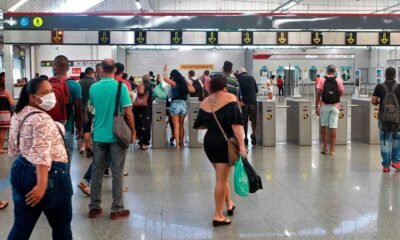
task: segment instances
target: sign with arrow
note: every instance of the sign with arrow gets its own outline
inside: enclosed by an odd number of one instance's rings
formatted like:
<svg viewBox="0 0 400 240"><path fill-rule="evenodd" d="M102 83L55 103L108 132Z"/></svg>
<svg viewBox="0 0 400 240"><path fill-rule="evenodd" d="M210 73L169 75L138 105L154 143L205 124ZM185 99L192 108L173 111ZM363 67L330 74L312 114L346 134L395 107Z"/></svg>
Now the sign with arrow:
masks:
<svg viewBox="0 0 400 240"><path fill-rule="evenodd" d="M288 45L288 32L277 32L277 45Z"/></svg>
<svg viewBox="0 0 400 240"><path fill-rule="evenodd" d="M242 32L242 45L252 45L253 43L253 32L247 31L246 32Z"/></svg>
<svg viewBox="0 0 400 240"><path fill-rule="evenodd" d="M389 45L391 44L390 37L390 32L379 32L379 45L380 45L384 46Z"/></svg>
<svg viewBox="0 0 400 240"><path fill-rule="evenodd" d="M63 31L59 30L55 30L57 31L52 31L51 38L52 45L53 44L63 44Z"/></svg>
<svg viewBox="0 0 400 240"><path fill-rule="evenodd" d="M174 45L181 45L182 43L182 31L172 31L171 34L171 44Z"/></svg>
<svg viewBox="0 0 400 240"><path fill-rule="evenodd" d="M146 40L147 42L146 37L146 31L137 31L139 32L135 32L135 44L139 45L146 44Z"/></svg>
<svg viewBox="0 0 400 240"><path fill-rule="evenodd" d="M110 43L110 31L99 31L98 42L101 45L109 45Z"/></svg>
<svg viewBox="0 0 400 240"><path fill-rule="evenodd" d="M206 32L206 41L207 45L218 45L218 32L216 31L208 31L210 32Z"/></svg>
<svg viewBox="0 0 400 240"><path fill-rule="evenodd" d="M346 32L345 35L345 45L357 45L357 32Z"/></svg>
<svg viewBox="0 0 400 240"><path fill-rule="evenodd" d="M323 45L323 36L321 32L312 32L311 35L311 44L314 45Z"/></svg>

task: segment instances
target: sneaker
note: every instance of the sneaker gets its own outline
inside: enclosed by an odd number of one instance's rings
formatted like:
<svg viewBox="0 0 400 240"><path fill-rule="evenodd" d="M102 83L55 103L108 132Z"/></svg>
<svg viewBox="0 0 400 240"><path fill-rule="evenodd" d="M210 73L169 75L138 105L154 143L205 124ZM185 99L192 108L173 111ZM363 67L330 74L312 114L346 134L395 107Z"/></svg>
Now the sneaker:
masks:
<svg viewBox="0 0 400 240"><path fill-rule="evenodd" d="M248 139L246 137L244 140L245 145L247 146L248 144Z"/></svg>
<svg viewBox="0 0 400 240"><path fill-rule="evenodd" d="M123 218L129 217L130 215L130 211L128 210L123 210L116 212L112 212L110 216L111 219L113 220L117 220Z"/></svg>
<svg viewBox="0 0 400 240"><path fill-rule="evenodd" d="M102 209L100 208L98 209L90 209L88 216L90 218L95 218L99 217L102 213Z"/></svg>
<svg viewBox="0 0 400 240"><path fill-rule="evenodd" d="M383 167L383 172L385 173L390 172L390 168L388 167Z"/></svg>
<svg viewBox="0 0 400 240"><path fill-rule="evenodd" d="M252 134L251 137L251 143L252 145L256 145L256 138L255 134Z"/></svg>
<svg viewBox="0 0 400 240"><path fill-rule="evenodd" d="M88 196L90 196L90 187L88 186L89 185L83 182L80 182L78 186L79 188L82 192L84 194Z"/></svg>
<svg viewBox="0 0 400 240"><path fill-rule="evenodd" d="M393 162L392 161L391 167L392 167L397 170L400 170L400 163L396 162L397 163Z"/></svg>

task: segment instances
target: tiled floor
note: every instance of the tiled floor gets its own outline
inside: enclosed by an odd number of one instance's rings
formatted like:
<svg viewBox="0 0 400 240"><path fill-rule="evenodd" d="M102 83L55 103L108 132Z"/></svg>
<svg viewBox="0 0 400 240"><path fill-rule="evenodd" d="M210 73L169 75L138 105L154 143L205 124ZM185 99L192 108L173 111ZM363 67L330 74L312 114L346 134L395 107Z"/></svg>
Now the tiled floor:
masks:
<svg viewBox="0 0 400 240"><path fill-rule="evenodd" d="M268 148L256 147L251 149L249 158L263 180L264 190L245 198L233 194L237 209L231 226L214 229L211 224L214 205L213 195L214 171L201 149L186 149L178 151L172 149L143 151L137 150L128 154L129 175L124 179L130 191L125 194L125 204L133 213L129 219L114 221L109 220L109 210L111 202L111 177L105 177L103 192L103 216L93 220L87 218L89 198L85 196L75 187L75 193L73 197L73 218L72 227L75 240L106 239L132 239L136 240L159 239L223 239L356 239L365 240L369 239L396 240L400 238L400 173L383 174L380 165L379 146L355 143L345 146L338 146L335 158L319 155L319 146L315 144L311 147L300 147L288 144L278 144L276 148ZM7 177L12 160L4 156L0 160L0 199L12 200ZM71 173L74 187L78 184L91 160L75 153ZM0 212L0 238L5 240L13 222L13 207L12 202L9 208ZM43 216L35 228L31 239L38 240L50 239L50 228ZM278 133L283 131L283 127L278 125ZM319 134L314 129L314 136Z"/></svg>

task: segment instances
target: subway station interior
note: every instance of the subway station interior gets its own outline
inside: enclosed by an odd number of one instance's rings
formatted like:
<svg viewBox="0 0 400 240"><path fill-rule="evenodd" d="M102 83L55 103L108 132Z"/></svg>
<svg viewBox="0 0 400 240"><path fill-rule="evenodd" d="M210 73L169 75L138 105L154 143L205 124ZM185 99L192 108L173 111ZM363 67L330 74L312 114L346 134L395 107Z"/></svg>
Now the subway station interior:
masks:
<svg viewBox="0 0 400 240"><path fill-rule="evenodd" d="M216 173L205 152L199 136L202 131L192 128L203 105L197 98L187 98L187 114L183 125L185 130L182 148L176 150L172 137L165 100L154 98L151 104L151 139L148 149L144 150L136 143L128 147L125 164L123 203L131 215L118 221L109 218L113 201L113 176L105 175L102 179L102 215L94 219L88 218L90 197L82 192L79 185L94 157L80 153L79 139L75 137L69 172L73 187L71 232L74 240L110 239L116 240L185 239L350 239L364 240L371 239L400 240L400 172L394 167L388 172L382 172L381 133L378 123L380 114L379 106L371 104L376 86L386 81L386 68L393 67L397 73L394 81L400 82L400 1L394 0L99 0L0 0L0 72L5 72L5 90L9 91L17 104L24 85L23 79L32 80L36 74L52 77L56 56L63 55L68 58L68 77L80 82L80 74L109 58L125 65L125 72L139 86L150 71L163 77L165 64L169 70L177 69L187 80L189 70L194 70L196 79L201 78L206 69L213 75L222 74L225 60L233 64L232 72L242 68L254 78L258 88L256 110L257 125L254 134L249 121L247 138L257 140L247 144L247 159L261 178L262 189L245 197L236 194L234 188L235 166L230 171L231 196L236 208L228 226L213 227L215 206L214 191L216 184ZM321 123L316 111L316 78L330 75L327 71L331 65L335 66L335 76L342 79L344 90L339 102L335 154L322 154ZM9 206L0 210L0 239L19 239L9 237L16 215L10 173L16 157L7 155L8 131L3 151L0 155L0 201L7 201ZM29 239L40 240L62 238L52 237L52 229L43 213L37 222ZM283 79L283 97L279 93L277 76Z"/></svg>

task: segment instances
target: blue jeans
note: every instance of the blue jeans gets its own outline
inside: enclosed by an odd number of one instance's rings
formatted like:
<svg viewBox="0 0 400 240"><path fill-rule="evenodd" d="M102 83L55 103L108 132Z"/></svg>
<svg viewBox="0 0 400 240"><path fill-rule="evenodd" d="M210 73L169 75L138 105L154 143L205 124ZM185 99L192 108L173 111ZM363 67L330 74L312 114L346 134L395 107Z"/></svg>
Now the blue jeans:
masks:
<svg viewBox="0 0 400 240"><path fill-rule="evenodd" d="M380 130L380 144L381 148L382 164L383 167L389 167L391 164L391 162L398 163L400 162L400 132L390 133L392 132L384 132ZM381 123L379 120L378 125L381 130Z"/></svg>
<svg viewBox="0 0 400 240"><path fill-rule="evenodd" d="M111 208L112 212L116 212L124 210L123 199L123 182L124 168L125 160L127 152L127 148L121 147L120 143L106 143L94 142L93 147L93 153L94 153L92 165L91 177L91 189L89 209L101 209L101 194L103 177L104 171L108 164L108 159L111 155L111 160L109 163L111 168L112 176L112 190L113 200Z"/></svg>
<svg viewBox="0 0 400 240"><path fill-rule="evenodd" d="M24 157L20 156L16 158L11 170L11 178L12 192L14 204L14 224L8 236L8 240L25 240L29 239L36 223L43 211L52 229L52 235L53 239L63 239L67 240L72 239L71 223L72 219L72 209L71 198L73 193L68 164L57 162L53 162L52 166L49 172L48 179L48 184L45 195L38 205L31 207L25 204L25 195L31 191L36 185L36 166L29 162Z"/></svg>

